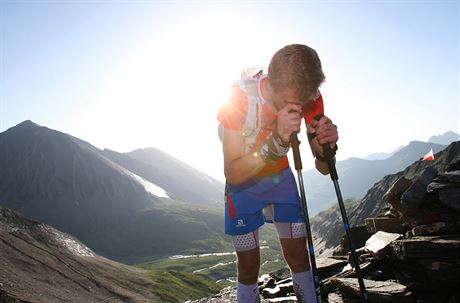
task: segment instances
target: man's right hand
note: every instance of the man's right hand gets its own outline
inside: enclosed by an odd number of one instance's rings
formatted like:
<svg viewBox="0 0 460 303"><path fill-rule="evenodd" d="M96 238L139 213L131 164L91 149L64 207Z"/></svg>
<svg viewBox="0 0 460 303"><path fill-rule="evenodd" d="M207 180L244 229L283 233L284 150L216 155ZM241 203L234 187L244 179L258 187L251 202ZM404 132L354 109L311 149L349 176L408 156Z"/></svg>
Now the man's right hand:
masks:
<svg viewBox="0 0 460 303"><path fill-rule="evenodd" d="M290 135L294 132L300 132L301 120L302 116L301 115L302 108L300 104L288 103L285 107L280 110L277 115L277 124L276 128L277 134L281 139L282 141L286 143L290 141Z"/></svg>

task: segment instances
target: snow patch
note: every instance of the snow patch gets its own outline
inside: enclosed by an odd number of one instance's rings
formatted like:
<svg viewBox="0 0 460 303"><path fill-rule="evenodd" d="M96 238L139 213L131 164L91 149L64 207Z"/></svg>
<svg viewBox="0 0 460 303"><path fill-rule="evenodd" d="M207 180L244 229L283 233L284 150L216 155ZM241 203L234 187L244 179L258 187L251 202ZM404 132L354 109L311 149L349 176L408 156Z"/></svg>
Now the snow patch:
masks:
<svg viewBox="0 0 460 303"><path fill-rule="evenodd" d="M128 173L137 181L142 185L143 185L146 191L158 197L161 197L170 198L164 189L150 182L135 174L131 172Z"/></svg>
<svg viewBox="0 0 460 303"><path fill-rule="evenodd" d="M93 251L81 243L72 238L67 235L56 230L52 228L47 229L52 232L55 236L55 239L59 242L71 252L75 255L80 256L84 256L95 257L96 255Z"/></svg>

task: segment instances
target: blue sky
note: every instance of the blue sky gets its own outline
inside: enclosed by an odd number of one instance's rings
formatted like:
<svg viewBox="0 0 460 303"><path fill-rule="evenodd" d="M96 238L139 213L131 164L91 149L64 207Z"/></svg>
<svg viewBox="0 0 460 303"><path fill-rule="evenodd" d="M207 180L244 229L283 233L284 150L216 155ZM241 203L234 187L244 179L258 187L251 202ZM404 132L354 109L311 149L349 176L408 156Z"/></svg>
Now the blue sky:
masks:
<svg viewBox="0 0 460 303"><path fill-rule="evenodd" d="M216 135L216 111L225 100L228 83L238 78L240 69L250 66L267 66L273 52L287 44L296 43L306 44L318 50L327 79L321 88L325 101L326 113L339 126L339 159L379 152L388 152L412 140L426 141L431 135L438 135L450 130L460 133L459 60L460 6L457 1L228 1L9 1L1 0L1 29L0 132L28 119L42 125L74 135L98 147L124 152L150 146L159 148L223 181L221 147Z"/></svg>

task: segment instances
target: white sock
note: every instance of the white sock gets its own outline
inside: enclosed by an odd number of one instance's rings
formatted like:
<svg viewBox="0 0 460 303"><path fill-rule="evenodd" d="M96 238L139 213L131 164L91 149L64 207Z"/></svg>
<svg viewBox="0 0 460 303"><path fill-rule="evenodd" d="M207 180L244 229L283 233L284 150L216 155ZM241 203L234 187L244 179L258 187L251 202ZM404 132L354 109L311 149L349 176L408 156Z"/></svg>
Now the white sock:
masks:
<svg viewBox="0 0 460 303"><path fill-rule="evenodd" d="M317 299L315 291L314 282L313 276L311 270L303 272L295 273L293 272L291 273L293 282L294 291L296 295L297 299L299 303L317 303Z"/></svg>
<svg viewBox="0 0 460 303"><path fill-rule="evenodd" d="M237 285L237 302L240 303L259 303L260 301L259 291L257 283L249 285L241 284L243 283L238 282Z"/></svg>

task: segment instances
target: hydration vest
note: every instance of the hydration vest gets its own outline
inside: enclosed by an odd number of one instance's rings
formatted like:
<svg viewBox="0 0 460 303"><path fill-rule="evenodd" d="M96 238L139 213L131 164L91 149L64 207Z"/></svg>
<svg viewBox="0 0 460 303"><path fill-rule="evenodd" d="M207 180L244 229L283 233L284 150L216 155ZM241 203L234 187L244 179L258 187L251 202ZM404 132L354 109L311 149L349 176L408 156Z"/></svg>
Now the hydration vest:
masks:
<svg viewBox="0 0 460 303"><path fill-rule="evenodd" d="M260 68L247 68L242 71L240 80L234 82L232 86L237 86L246 94L248 101L246 117L245 121L243 125L242 134L245 139L245 153L249 152L254 147L263 124L263 106L265 102L260 95L259 90L259 82L264 70ZM218 130L219 137L222 142L223 128L219 123Z"/></svg>

